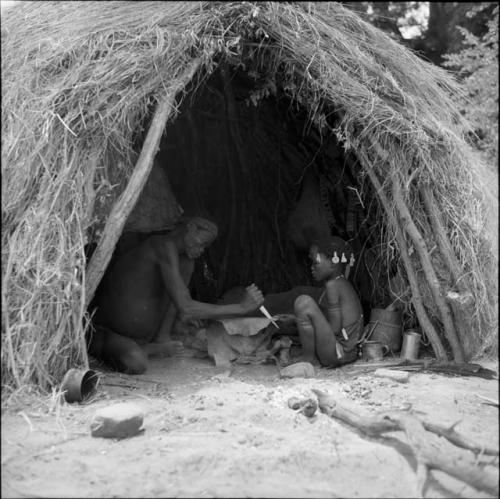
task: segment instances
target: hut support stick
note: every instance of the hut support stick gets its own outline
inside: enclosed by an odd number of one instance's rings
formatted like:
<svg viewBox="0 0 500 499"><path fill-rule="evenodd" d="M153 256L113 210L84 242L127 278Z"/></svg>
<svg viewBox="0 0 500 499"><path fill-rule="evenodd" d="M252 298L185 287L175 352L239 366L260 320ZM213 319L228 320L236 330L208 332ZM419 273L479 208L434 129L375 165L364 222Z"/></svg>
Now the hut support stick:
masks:
<svg viewBox="0 0 500 499"><path fill-rule="evenodd" d="M466 284L468 280L453 250L445 229L434 194L428 185L424 185L420 190L433 232L434 236L439 247L440 252L444 259L452 276L454 284L462 296L467 298L467 304L456 303L452 300L449 301L455 320L455 325L466 355L470 352L475 351L474 339L470 333L471 329L471 318L473 314L472 305L472 296Z"/></svg>
<svg viewBox="0 0 500 499"><path fill-rule="evenodd" d="M407 206L404 201L401 183L398 175L392 175L391 180L392 195L398 212L402 222L402 230L408 234L412 241L419 256L426 279L441 316L441 320L445 331L446 337L452 349L455 362L464 362L464 354L462 346L459 341L453 322L450 310L442 292L438 278L433 268L428 249L424 239L414 222ZM387 154L377 141L368 138L371 148L373 148L378 158L386 163L390 163L390 159Z"/></svg>
<svg viewBox="0 0 500 499"><path fill-rule="evenodd" d="M141 152L133 172L126 188L114 205L105 225L102 237L97 246L87 269L86 276L86 305L88 306L111 258L113 251L122 231L128 216L134 207L145 184L152 167L167 120L173 110L176 96L192 78L201 64L201 60L195 60L187 69L174 88L169 91L158 104L156 111L149 129Z"/></svg>
<svg viewBox="0 0 500 499"><path fill-rule="evenodd" d="M458 260L456 257L450 242L446 234L446 230L439 214L435 197L427 184L420 189L426 210L430 219L434 235L439 246L440 251L448 266L456 285L462 294L468 292L467 286L463 283L464 273Z"/></svg>
<svg viewBox="0 0 500 499"><path fill-rule="evenodd" d="M419 322L430 342L436 356L440 360L448 360L445 350L437 332L428 316L424 306L422 300L418 285L416 274L412 266L411 259L407 251L402 230L385 194L379 181L372 169L366 168L367 173L378 194L379 198L394 229L396 238L406 270L412 293L412 303L415 309ZM366 164L369 164L367 158L364 153L360 154Z"/></svg>
<svg viewBox="0 0 500 499"><path fill-rule="evenodd" d="M441 319L445 329L446 336L450 344L456 362L464 362L464 356L463 349L458 339L453 322L450 309L444 299L437 276L432 265L425 241L415 224L408 209L403 199L402 187L398 176L394 174L392 184L392 191L397 210L402 220L404 228L410 237L420 258L423 270L437 306L441 315Z"/></svg>

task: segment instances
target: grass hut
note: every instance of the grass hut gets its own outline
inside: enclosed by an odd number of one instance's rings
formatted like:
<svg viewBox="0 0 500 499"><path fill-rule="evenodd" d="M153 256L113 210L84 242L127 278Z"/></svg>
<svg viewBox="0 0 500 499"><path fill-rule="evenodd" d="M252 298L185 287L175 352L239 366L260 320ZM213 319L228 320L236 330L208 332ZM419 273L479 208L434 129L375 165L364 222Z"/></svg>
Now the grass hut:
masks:
<svg viewBox="0 0 500 499"><path fill-rule="evenodd" d="M119 241L128 233L168 226L183 212L208 211L219 225L219 238L197 267L191 291L197 298L210 301L232 286L256 282L265 293L282 291L309 280L305 253L300 251L301 233L291 234L301 219L315 220L354 243L358 263L352 277L368 307L383 306L395 299L404 313L405 326L419 326L438 358L461 361L496 350L496 259L485 224L488 208L480 184L481 164L465 140L470 131L453 102L462 92L449 73L422 60L340 4L257 2L24 2L6 12L2 20L2 383L12 389L28 384L46 389L59 381L68 368L88 364L84 341L88 318L87 307ZM158 202L157 209L139 209L142 192ZM85 251L94 244L95 250L88 261Z"/></svg>

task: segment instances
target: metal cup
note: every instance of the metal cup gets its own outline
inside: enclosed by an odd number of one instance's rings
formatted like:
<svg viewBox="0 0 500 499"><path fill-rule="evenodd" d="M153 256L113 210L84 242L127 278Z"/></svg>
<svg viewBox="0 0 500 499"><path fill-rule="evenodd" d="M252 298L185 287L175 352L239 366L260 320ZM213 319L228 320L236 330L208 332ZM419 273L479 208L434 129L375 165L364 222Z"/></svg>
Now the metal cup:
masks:
<svg viewBox="0 0 500 499"><path fill-rule="evenodd" d="M403 341L400 356L401 360L417 360L418 356L421 338L421 334L417 333L418 332L412 330L404 331L403 337Z"/></svg>
<svg viewBox="0 0 500 499"><path fill-rule="evenodd" d="M382 360L385 354L389 351L389 347L386 345L384 345L378 341L365 341L362 345L362 356L365 361L376 360Z"/></svg>
<svg viewBox="0 0 500 499"><path fill-rule="evenodd" d="M80 402L95 392L98 380L98 376L96 372L92 370L80 369L71 368L73 369L68 370L63 379L61 385L61 389L63 392L65 400L69 403L76 402Z"/></svg>

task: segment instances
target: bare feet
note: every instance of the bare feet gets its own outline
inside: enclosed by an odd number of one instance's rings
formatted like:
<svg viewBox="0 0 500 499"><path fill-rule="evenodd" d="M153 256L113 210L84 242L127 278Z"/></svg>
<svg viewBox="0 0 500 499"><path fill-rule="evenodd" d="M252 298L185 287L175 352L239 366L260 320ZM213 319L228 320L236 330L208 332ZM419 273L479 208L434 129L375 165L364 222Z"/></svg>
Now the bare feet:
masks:
<svg viewBox="0 0 500 499"><path fill-rule="evenodd" d="M293 363L303 362L307 362L313 365L314 366L320 366L320 362L319 361L315 355L308 355L302 354L297 358L293 359Z"/></svg>
<svg viewBox="0 0 500 499"><path fill-rule="evenodd" d="M215 367L215 375L210 378L214 381L218 381L221 382L229 379L229 378L233 372L233 366L224 364L225 365L219 365Z"/></svg>
<svg viewBox="0 0 500 499"><path fill-rule="evenodd" d="M185 350L181 341L166 341L168 342L156 343L150 343L144 346L144 350L148 355L165 356L177 357L182 356Z"/></svg>

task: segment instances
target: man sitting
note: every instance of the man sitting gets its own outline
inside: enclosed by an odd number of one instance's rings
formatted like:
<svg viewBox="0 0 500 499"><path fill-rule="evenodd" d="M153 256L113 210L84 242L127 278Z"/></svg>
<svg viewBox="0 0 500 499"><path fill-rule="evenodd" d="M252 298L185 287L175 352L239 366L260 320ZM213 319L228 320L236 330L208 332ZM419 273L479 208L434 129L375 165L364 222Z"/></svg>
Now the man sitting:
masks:
<svg viewBox="0 0 500 499"><path fill-rule="evenodd" d="M96 326L88 341L89 353L120 371L132 374L142 374L147 368L148 355L159 353L170 355L182 350L182 343L172 341L170 335L176 316L182 320L215 318L245 315L261 306L264 300L261 291L253 284L247 287L245 295L239 303L220 305L204 303L191 298L188 286L194 267L194 261L217 236L217 226L206 219L195 217L183 221L168 234L152 235L140 244L119 257L103 279L93 304L97 308L93 320Z"/></svg>

